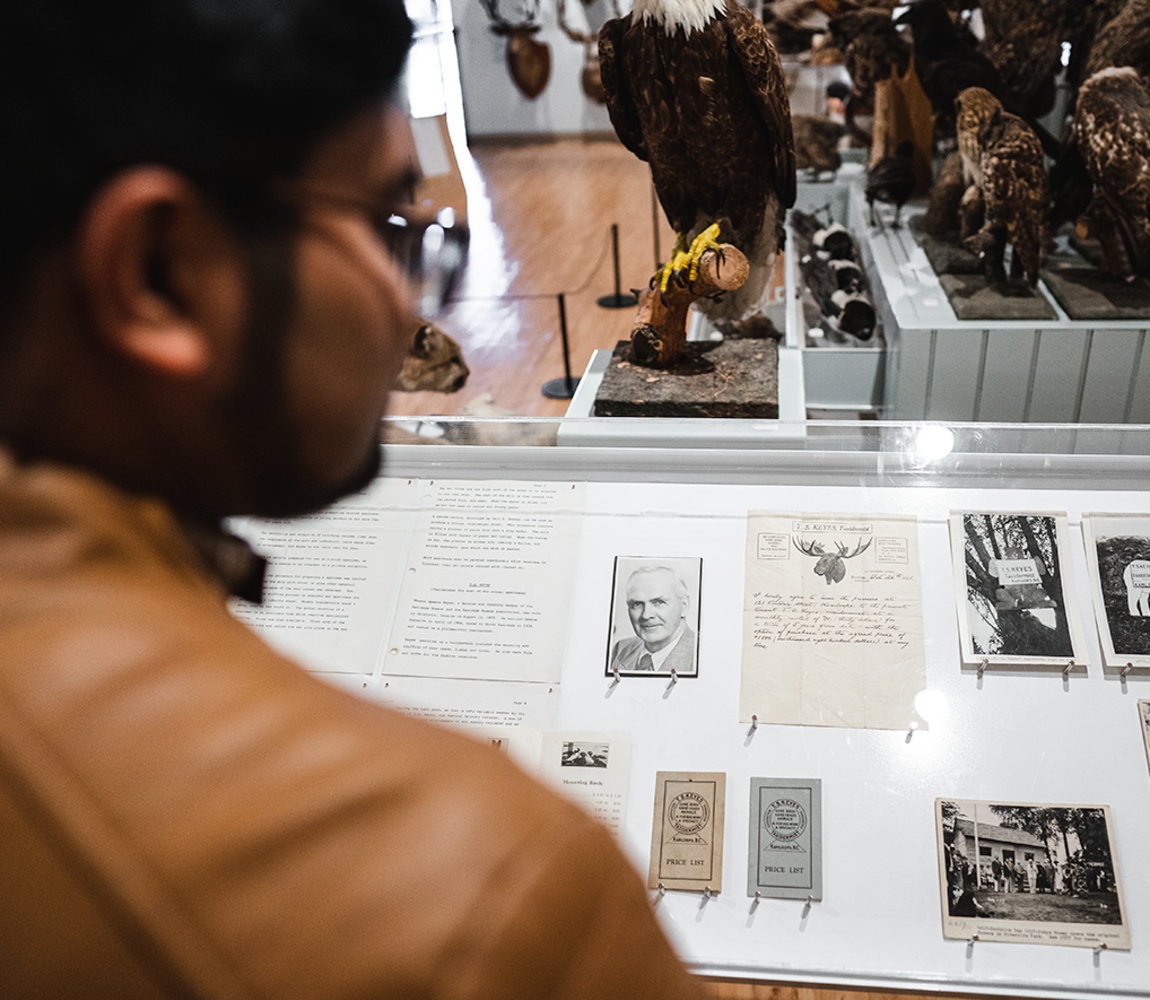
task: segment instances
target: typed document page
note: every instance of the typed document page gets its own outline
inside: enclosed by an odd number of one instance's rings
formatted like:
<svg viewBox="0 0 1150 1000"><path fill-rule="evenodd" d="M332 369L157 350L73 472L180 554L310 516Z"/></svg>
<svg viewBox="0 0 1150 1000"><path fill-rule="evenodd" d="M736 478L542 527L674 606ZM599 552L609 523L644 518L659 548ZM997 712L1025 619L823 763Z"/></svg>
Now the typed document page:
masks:
<svg viewBox="0 0 1150 1000"><path fill-rule="evenodd" d="M569 619L571 593L584 500L583 484L498 481L424 481L422 505L403 579L398 611L384 654L382 673L434 677L479 678L490 680L558 682L561 674Z"/></svg>
<svg viewBox="0 0 1150 1000"><path fill-rule="evenodd" d="M792 514L751 511L748 516L740 720L859 728L906 729L916 719L914 696L926 686L916 520L912 517L835 514Z"/></svg>
<svg viewBox="0 0 1150 1000"><path fill-rule="evenodd" d="M378 478L365 490L313 516L291 520L238 520L230 526L270 561L261 605L233 599L231 613L260 633L273 647L315 672L373 675L398 585L399 572L406 559L420 495L418 480Z"/></svg>

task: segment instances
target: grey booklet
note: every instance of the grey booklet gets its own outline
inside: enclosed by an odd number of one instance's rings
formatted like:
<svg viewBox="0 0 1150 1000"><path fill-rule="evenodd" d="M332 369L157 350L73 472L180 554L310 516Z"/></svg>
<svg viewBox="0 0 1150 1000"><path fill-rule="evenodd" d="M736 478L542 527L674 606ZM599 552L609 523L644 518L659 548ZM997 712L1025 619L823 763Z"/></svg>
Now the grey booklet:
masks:
<svg viewBox="0 0 1150 1000"><path fill-rule="evenodd" d="M821 779L765 778L752 776L751 788L748 875L748 895L821 900L822 891Z"/></svg>

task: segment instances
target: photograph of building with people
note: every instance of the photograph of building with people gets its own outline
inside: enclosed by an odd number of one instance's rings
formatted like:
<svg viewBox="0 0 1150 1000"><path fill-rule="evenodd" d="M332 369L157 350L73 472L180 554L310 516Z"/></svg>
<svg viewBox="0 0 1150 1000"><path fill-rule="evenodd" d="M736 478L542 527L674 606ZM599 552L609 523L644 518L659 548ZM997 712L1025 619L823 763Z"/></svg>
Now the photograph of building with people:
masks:
<svg viewBox="0 0 1150 1000"><path fill-rule="evenodd" d="M951 917L974 917L1008 921L1113 924L1123 923L1117 877L1112 852L1107 810L1101 807L1042 806L941 800L938 812L947 907Z"/></svg>

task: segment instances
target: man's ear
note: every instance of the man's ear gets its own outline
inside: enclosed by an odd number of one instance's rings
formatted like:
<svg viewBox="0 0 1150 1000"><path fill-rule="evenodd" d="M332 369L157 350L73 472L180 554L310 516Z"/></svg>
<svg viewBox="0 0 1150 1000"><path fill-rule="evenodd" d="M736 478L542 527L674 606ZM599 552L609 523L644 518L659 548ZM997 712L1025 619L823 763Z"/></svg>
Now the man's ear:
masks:
<svg viewBox="0 0 1150 1000"><path fill-rule="evenodd" d="M215 211L191 183L173 170L157 166L142 166L117 174L95 194L82 221L77 241L79 271L90 314L105 343L129 359L163 376L180 379L200 377L227 349L220 337L241 327L244 291L238 248Z"/></svg>

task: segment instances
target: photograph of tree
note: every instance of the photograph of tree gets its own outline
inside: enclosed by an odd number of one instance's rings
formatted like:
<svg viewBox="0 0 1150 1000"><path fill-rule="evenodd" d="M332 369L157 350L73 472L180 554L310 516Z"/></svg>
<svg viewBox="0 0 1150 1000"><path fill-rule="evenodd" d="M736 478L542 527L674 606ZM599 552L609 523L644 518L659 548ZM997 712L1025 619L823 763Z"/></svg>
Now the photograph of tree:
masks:
<svg viewBox="0 0 1150 1000"><path fill-rule="evenodd" d="M1106 806L1035 805L937 799L936 812L945 936L969 938L975 932L981 939L1084 946L1130 947L1125 910L1114 851L1110 812Z"/></svg>
<svg viewBox="0 0 1150 1000"><path fill-rule="evenodd" d="M1083 665L1087 660L1065 553L1065 515L1049 513L964 512L952 514L951 527L964 662L1030 665L1065 665L1071 660Z"/></svg>
<svg viewBox="0 0 1150 1000"><path fill-rule="evenodd" d="M1091 577L1092 589L1105 666L1119 669L1129 663L1134 667L1150 667L1150 517L1143 515L1088 514L1083 514L1083 531Z"/></svg>

